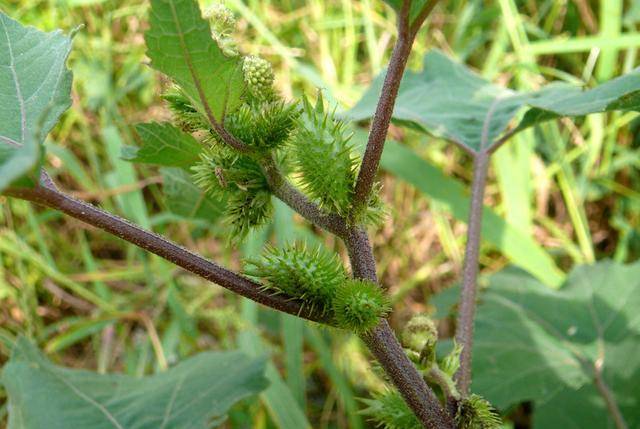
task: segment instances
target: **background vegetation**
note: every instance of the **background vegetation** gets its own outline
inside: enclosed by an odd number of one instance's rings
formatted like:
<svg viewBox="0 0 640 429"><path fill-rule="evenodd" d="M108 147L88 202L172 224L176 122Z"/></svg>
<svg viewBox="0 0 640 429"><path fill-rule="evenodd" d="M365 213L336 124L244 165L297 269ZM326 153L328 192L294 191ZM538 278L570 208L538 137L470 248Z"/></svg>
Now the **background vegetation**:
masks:
<svg viewBox="0 0 640 429"><path fill-rule="evenodd" d="M37 208L19 200L0 200L0 366L8 357L9 345L19 333L26 333L59 362L70 366L139 374L157 372L200 350L239 348L250 354L271 354L272 361L267 372L271 385L257 401L248 401L234 409L226 426L237 428L301 428L311 422L314 428L360 428L368 425L356 411L361 407L357 398L381 385L356 337L328 330L262 308L184 273L164 261L52 211ZM182 221L175 207L168 207L159 190L163 177L152 167L134 166L120 159L120 147L135 143L131 124L169 116L156 88L165 85L144 63L145 1L95 0L0 0L0 8L13 18L44 30L82 28L77 34L69 65L74 73L74 102L48 143L50 172L65 189L237 269L239 252L255 254L266 240L284 242L297 235L319 238L282 205L277 205L276 221L262 233L251 235L241 250L228 250L225 226ZM561 270L607 257L624 263L637 260L640 252L640 142L636 137L636 113L592 115L579 121L564 120L518 135L515 142L502 148L494 157L486 201L495 207L500 219L550 252ZM588 86L627 72L638 64L640 2L617 0L443 0L419 36L409 66L420 69L424 52L436 47L471 65L485 77L515 89L532 89L556 79ZM284 95L312 93L320 86L325 97L346 109L352 107L387 60L394 33L394 13L380 1L226 0L239 17L244 51L266 57L276 65L277 82ZM412 313L436 311L430 298L456 284L461 270L466 227L444 195L458 193L456 184L442 176L469 183L471 172L468 156L450 144L403 129L392 128L391 137L406 144L429 163L416 165L407 157L385 164L383 197L392 214L374 237L381 281L389 288L395 304L393 325L401 326ZM519 244L485 238L480 259L485 275L508 265L508 248ZM528 427L527 404L509 411L514 427ZM441 310L440 335L451 335L451 322ZM7 412L0 389L0 427ZM339 243L325 243L341 251Z"/></svg>

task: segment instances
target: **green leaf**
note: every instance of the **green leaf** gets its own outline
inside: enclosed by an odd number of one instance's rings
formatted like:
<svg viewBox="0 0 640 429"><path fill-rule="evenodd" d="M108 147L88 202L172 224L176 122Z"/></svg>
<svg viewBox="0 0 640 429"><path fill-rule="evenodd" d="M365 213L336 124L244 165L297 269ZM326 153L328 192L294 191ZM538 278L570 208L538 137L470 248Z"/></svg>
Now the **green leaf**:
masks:
<svg viewBox="0 0 640 429"><path fill-rule="evenodd" d="M190 175L182 169L176 168L163 168L161 171L163 178L163 189L166 199L166 203L169 210L178 215L190 219L198 219L212 222L219 218L223 211L223 204L217 200L207 196L192 180Z"/></svg>
<svg viewBox="0 0 640 429"><path fill-rule="evenodd" d="M140 163L145 163L171 167L178 167L187 168L191 166L196 162L201 151L202 147L194 137L167 123L153 123L136 124L136 130L142 140L143 144L140 148L135 148L127 147L127 150L122 152L122 158L129 161Z"/></svg>
<svg viewBox="0 0 640 429"><path fill-rule="evenodd" d="M146 32L145 37L151 64L154 68L172 78L183 90L198 110L206 116L221 123L227 113L239 106L245 85L239 56L229 57L225 56L212 37L209 23L202 18L198 3L194 0L151 0L150 29Z"/></svg>
<svg viewBox="0 0 640 429"><path fill-rule="evenodd" d="M630 428L640 425L640 337L640 263L624 265L606 261L589 266L581 266L572 271L564 286L558 292L550 289L521 271L508 269L491 277L488 291L482 295L475 326L476 336L474 350L474 379L472 388L500 408L526 400L535 402L535 428L561 427L592 428L614 427L611 417L595 387L594 376L596 369L601 366L604 382L608 385Z"/></svg>
<svg viewBox="0 0 640 429"><path fill-rule="evenodd" d="M21 337L17 342L10 360L3 370L1 380L5 387L9 398L9 420L8 429L115 429L159 429L210 428L214 424L220 424L231 406L242 398L259 393L267 386L264 376L265 363L264 359L251 359L239 352L208 352L197 355L180 363L166 372L142 378L120 375L103 375L81 370L74 370L53 365L33 344Z"/></svg>
<svg viewBox="0 0 640 429"><path fill-rule="evenodd" d="M71 39L58 31L47 33L41 32L34 28L23 26L0 12L0 91L2 98L0 108L0 191L29 171L36 170L41 158L41 144L61 115L71 104L70 96L72 76L65 65L71 46Z"/></svg>
<svg viewBox="0 0 640 429"><path fill-rule="evenodd" d="M516 116L524 115L516 125L518 131L547 120L565 116L582 116L592 113L619 110L627 111L640 109L640 71L635 71L590 90L584 90L573 85L554 83L538 91L528 93L513 91L488 82L465 66L454 61L441 52L434 49L424 57L424 69L420 72L406 72L401 85L394 112L393 119L397 122L451 141L472 152L487 150L499 139ZM348 114L354 120L368 119L373 115L384 77L384 73L377 77L358 103Z"/></svg>

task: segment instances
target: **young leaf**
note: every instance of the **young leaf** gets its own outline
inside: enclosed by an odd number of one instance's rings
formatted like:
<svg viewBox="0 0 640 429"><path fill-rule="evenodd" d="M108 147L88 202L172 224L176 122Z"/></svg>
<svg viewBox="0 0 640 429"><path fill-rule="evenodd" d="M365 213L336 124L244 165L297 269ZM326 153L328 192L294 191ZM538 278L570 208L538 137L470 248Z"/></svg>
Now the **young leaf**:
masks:
<svg viewBox="0 0 640 429"><path fill-rule="evenodd" d="M61 115L71 104L70 96L72 76L65 65L71 46L71 39L58 31L47 33L41 32L34 28L24 27L0 11L0 67L3 71L0 75L0 93L2 97L0 108L0 191L29 171L36 170L41 157L41 144Z"/></svg>
<svg viewBox="0 0 640 429"><path fill-rule="evenodd" d="M176 128L169 124L157 123L152 123L145 123L136 125L136 130L142 140L143 144L140 148L136 148L123 153L122 158L126 160L138 163L144 163L160 165L170 167L179 167L186 168L191 166L197 161L203 146L192 136Z"/></svg>
<svg viewBox="0 0 640 429"><path fill-rule="evenodd" d="M220 424L230 407L241 399L259 393L268 385L264 377L265 363L264 359L251 359L239 352L205 352L184 361L166 372L142 378L120 375L103 375L81 370L72 370L54 365L28 340L21 338L16 343L11 359L3 369L1 381L7 392L9 400L9 418L8 429L109 429L120 428L157 429L210 428L213 422Z"/></svg>
<svg viewBox="0 0 640 429"><path fill-rule="evenodd" d="M210 119L221 123L226 114L240 105L245 84L242 69L242 62L240 56L226 56L212 38L210 24L202 17L198 4L195 0L151 0L150 29L144 34L152 67L172 78L182 89L198 110Z"/></svg>
<svg viewBox="0 0 640 429"><path fill-rule="evenodd" d="M637 310L640 306L640 263L625 265L604 261L591 266L579 267L572 272L563 288L558 291L551 290L521 271L509 269L492 277L487 292L482 295L475 326L476 336L474 351L473 389L500 408L526 400L535 401L534 428L555 427L569 415L577 420L567 427L584 428L616 427L595 382L595 370L602 371L602 376L629 427L637 427L640 423L640 386L637 381L640 377L640 327Z"/></svg>
<svg viewBox="0 0 640 429"><path fill-rule="evenodd" d="M587 91L568 84L552 84L538 91L526 93L513 91L490 83L463 65L454 61L439 51L433 50L424 57L424 68L422 72L407 72L402 82L392 119L398 122L452 141L468 150L475 152L489 149L494 142L503 135L507 127L519 113L524 113L524 118L515 126L518 131L544 121L564 116L582 116L592 113L616 110L628 111L640 109L640 71L636 71ZM384 73L375 80L359 102L348 114L357 121L369 118L373 115L384 77Z"/></svg>

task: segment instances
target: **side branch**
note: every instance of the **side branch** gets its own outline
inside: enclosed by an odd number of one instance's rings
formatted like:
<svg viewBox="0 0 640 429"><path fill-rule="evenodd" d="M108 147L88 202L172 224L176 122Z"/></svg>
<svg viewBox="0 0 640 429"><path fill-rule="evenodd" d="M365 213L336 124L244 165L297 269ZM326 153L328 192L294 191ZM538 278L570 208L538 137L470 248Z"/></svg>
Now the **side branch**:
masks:
<svg viewBox="0 0 640 429"><path fill-rule="evenodd" d="M266 292L262 289L262 285L225 268L194 253L152 232L146 230L125 220L82 201L73 198L46 184L33 188L11 188L4 192L5 195L33 202L62 212L79 220L103 230L167 260L207 280L217 284L231 291L271 308L317 322L326 323L320 316L311 312L307 306L302 306L300 302Z"/></svg>
<svg viewBox="0 0 640 429"><path fill-rule="evenodd" d="M262 160L261 164L269 185L274 195L311 223L334 234L343 239L349 234L349 228L345 219L339 215L326 213L319 208L317 204L310 200L283 177L272 158L267 157Z"/></svg>
<svg viewBox="0 0 640 429"><path fill-rule="evenodd" d="M471 367L473 336L473 327L475 314L477 287L477 277L479 270L479 252L481 233L483 203L490 155L485 151L480 151L474 159L474 169L468 226L467 240L465 252L465 260L463 270L463 282L460 296L456 332L456 341L463 347L460 360L460 367L455 377L459 391L464 396L468 395L471 379Z"/></svg>

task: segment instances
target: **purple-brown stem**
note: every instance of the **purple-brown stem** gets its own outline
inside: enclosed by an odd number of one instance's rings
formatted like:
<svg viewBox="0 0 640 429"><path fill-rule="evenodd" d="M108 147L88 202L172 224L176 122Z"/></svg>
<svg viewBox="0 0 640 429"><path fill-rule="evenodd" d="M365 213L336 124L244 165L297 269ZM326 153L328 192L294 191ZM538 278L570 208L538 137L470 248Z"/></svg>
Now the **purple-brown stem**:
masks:
<svg viewBox="0 0 640 429"><path fill-rule="evenodd" d="M417 32L422 24L437 2L432 0L422 9L418 17L412 24L409 20L410 0L405 0L398 21L398 37L394 46L376 110L372 120L366 148L356 183L353 200L353 211L357 212L367 205L370 193L374 184L394 108L400 85Z"/></svg>
<svg viewBox="0 0 640 429"><path fill-rule="evenodd" d="M361 338L378 361L414 413L425 427L431 429L454 429L454 424L450 415L445 411L434 392L426 383L411 361L407 357L387 321L383 319L380 324L371 332L361 335ZM376 266L371 246L365 231L361 229L353 229L345 243L349 252L353 277L366 279L377 283Z"/></svg>
<svg viewBox="0 0 640 429"><path fill-rule="evenodd" d="M300 302L265 291L262 285L202 257L156 234L131 223L126 220L102 210L85 202L75 199L52 187L43 185L32 188L15 188L4 191L6 195L22 199L57 210L86 223L101 229L135 245L159 256L203 278L219 285L231 291L271 308L318 322L327 322L318 315L311 312L308 306L302 306Z"/></svg>
<svg viewBox="0 0 640 429"><path fill-rule="evenodd" d="M467 396L471 381L471 366L473 339L473 329L476 303L477 283L477 278L479 270L479 252L481 233L483 202L490 155L485 151L481 151L476 154L473 165L474 171L472 185L465 258L463 270L463 281L460 296L456 332L456 341L463 347L460 359L460 367L455 376L458 389L462 396Z"/></svg>

